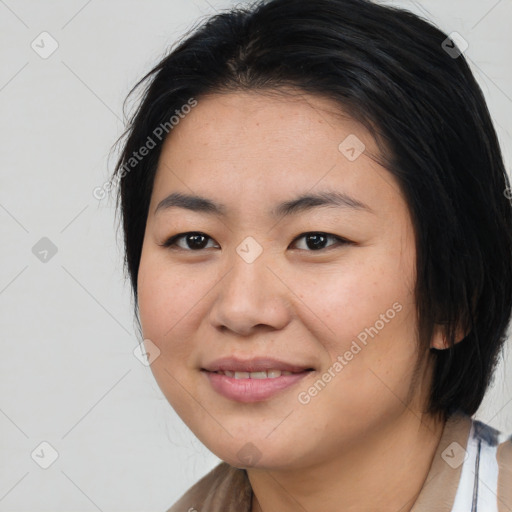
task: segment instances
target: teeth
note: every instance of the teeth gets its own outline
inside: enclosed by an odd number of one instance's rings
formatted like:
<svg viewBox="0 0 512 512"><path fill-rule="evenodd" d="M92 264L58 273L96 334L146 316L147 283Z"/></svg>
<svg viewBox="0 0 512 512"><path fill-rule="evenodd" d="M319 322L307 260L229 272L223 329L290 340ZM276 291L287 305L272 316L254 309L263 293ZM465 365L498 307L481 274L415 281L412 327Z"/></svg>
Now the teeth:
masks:
<svg viewBox="0 0 512 512"><path fill-rule="evenodd" d="M252 379L264 379L268 378L267 372L266 371L263 371L259 372L251 372L248 376ZM235 378L239 378L241 377L236 377L236 372L235 374Z"/></svg>
<svg viewBox="0 0 512 512"><path fill-rule="evenodd" d="M220 371L217 373L223 374L229 377L237 379L246 379L250 378L253 379L257 379L276 378L281 376L290 375L293 373L289 371L283 371L274 369L270 369L272 370L253 372L244 372Z"/></svg>

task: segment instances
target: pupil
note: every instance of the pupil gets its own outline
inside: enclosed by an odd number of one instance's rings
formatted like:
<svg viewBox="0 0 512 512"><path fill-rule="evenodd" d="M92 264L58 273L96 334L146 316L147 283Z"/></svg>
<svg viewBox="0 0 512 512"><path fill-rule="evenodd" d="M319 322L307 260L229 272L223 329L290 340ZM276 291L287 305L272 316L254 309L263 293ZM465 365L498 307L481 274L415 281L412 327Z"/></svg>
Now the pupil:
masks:
<svg viewBox="0 0 512 512"><path fill-rule="evenodd" d="M188 236L188 240L187 242L191 248L192 249L202 249L205 244L205 238L203 235L199 234L193 234ZM199 238L203 238L203 241L198 243L197 242ZM192 243L191 244L188 242L192 241Z"/></svg>
<svg viewBox="0 0 512 512"><path fill-rule="evenodd" d="M308 247L311 249L312 248L317 248L315 249L321 248L326 239L325 235L319 234L311 234L313 235L308 235L306 238ZM313 242L313 247L310 247L309 241L314 240L316 239L316 242Z"/></svg>

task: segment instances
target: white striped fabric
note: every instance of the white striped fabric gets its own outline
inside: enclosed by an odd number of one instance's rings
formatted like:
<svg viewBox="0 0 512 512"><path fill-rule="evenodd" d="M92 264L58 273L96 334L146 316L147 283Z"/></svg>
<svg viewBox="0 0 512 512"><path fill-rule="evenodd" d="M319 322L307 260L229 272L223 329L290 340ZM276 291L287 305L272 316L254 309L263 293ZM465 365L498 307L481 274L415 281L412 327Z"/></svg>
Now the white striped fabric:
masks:
<svg viewBox="0 0 512 512"><path fill-rule="evenodd" d="M502 492L512 489L512 481L505 475L507 466L509 470L511 464L510 457L503 458L502 453L507 444L512 445L511 437L478 420L472 419L466 449L466 453L454 502L452 512L512 512L512 504ZM504 486L499 491L498 486L499 478L504 479L508 478L508 481L503 481ZM500 445L501 467L498 460L498 449Z"/></svg>

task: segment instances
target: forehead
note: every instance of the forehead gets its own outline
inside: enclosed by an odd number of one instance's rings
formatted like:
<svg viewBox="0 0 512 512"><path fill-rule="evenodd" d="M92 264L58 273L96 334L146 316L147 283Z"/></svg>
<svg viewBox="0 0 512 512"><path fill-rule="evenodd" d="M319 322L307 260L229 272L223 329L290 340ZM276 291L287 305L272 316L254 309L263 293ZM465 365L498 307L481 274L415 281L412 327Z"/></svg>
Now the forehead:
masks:
<svg viewBox="0 0 512 512"><path fill-rule="evenodd" d="M168 135L163 148L164 152L176 142L181 146L188 144L204 149L237 151L248 149L247 142L252 147L263 147L269 152L274 149L282 152L287 150L299 150L303 154L312 151L315 147L330 145L337 149L338 143L350 134L358 136L372 153L379 153L375 142L363 125L344 112L340 105L327 98L308 94L291 89L261 91L241 91L211 94L200 97L196 107L183 117ZM222 146L214 146L214 142L223 142Z"/></svg>
<svg viewBox="0 0 512 512"><path fill-rule="evenodd" d="M371 155L378 155L377 145L366 129L358 122L346 115L337 104L328 99L302 93L290 94L251 92L232 92L199 97L197 105L174 126L163 146L154 183L154 202L174 190L210 197L217 195L219 202L228 203L231 197L234 201L282 201L285 196L295 196L316 188L338 190L354 195L358 189L365 188L363 194L370 200L372 196L392 196L400 192L390 173L374 161ZM356 158L346 152L347 144L354 147ZM364 147L364 153L357 155Z"/></svg>

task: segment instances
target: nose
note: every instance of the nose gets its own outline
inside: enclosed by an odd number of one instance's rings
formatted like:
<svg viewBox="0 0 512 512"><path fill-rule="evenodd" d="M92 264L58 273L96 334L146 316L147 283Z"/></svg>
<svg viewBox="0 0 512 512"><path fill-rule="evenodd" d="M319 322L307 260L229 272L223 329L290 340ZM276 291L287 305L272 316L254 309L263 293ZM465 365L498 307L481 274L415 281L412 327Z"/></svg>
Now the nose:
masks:
<svg viewBox="0 0 512 512"><path fill-rule="evenodd" d="M230 261L230 267L215 289L217 293L210 312L210 322L217 329L231 331L242 336L249 336L259 329L268 330L277 330L282 329L290 322L291 314L288 295L290 291L279 276L279 272L271 258L264 257L264 253L252 262L248 262L235 251Z"/></svg>

